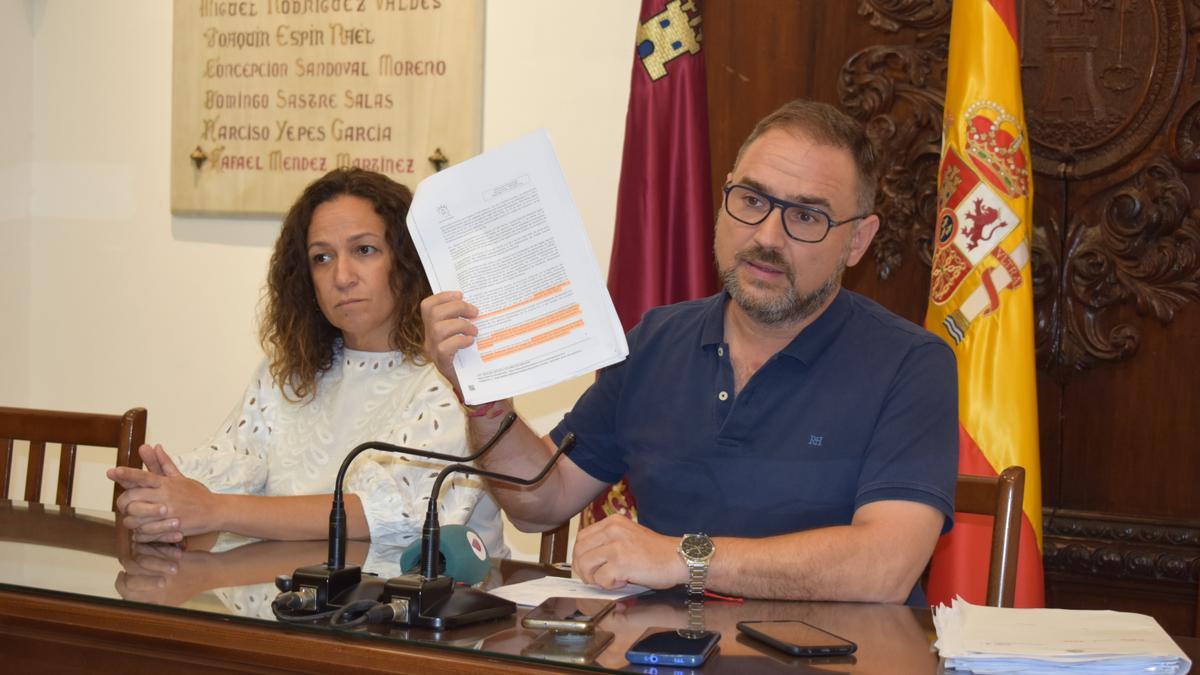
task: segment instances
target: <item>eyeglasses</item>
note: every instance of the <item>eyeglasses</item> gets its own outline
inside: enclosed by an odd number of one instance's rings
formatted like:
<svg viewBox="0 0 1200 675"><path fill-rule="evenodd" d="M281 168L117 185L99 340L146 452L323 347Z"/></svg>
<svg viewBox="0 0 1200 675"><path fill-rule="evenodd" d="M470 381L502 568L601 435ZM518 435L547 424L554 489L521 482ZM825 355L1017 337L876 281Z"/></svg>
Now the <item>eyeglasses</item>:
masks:
<svg viewBox="0 0 1200 675"><path fill-rule="evenodd" d="M726 184L723 189L725 194L724 207L727 213L736 220L749 225L757 225L765 221L777 206L780 210L785 232L792 239L807 243L818 243L824 240L831 228L864 218L871 214L867 213L840 221L835 221L826 212L814 207L781 200L747 186L739 184Z"/></svg>

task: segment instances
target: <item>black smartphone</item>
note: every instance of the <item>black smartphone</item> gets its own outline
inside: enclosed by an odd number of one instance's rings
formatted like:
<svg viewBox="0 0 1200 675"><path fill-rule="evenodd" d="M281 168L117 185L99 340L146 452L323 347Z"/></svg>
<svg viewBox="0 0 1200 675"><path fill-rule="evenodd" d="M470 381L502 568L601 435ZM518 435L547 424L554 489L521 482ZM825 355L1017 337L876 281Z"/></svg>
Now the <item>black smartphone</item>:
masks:
<svg viewBox="0 0 1200 675"><path fill-rule="evenodd" d="M826 656L851 654L857 650L857 644L800 620L774 620L772 621L744 621L736 623L738 630L749 636L790 654L801 656Z"/></svg>
<svg viewBox="0 0 1200 675"><path fill-rule="evenodd" d="M659 665L680 665L690 667L700 666L715 649L721 634L715 631L697 631L663 628L648 628L638 639L626 653L627 660L634 664Z"/></svg>
<svg viewBox="0 0 1200 675"><path fill-rule="evenodd" d="M609 600L572 598L566 597L550 597L526 614L521 620L522 626L529 629L579 633L592 633L599 622L614 606L614 602Z"/></svg>
<svg viewBox="0 0 1200 675"><path fill-rule="evenodd" d="M578 665L586 665L592 663L595 659L612 641L615 635L611 632L598 630L590 634L548 631L541 634L522 650L522 655L563 663Z"/></svg>
<svg viewBox="0 0 1200 675"><path fill-rule="evenodd" d="M722 661L723 667L735 666L734 672L738 672L737 668L739 659L751 660L760 659L764 657L788 666L802 666L801 672L818 672L813 670L814 666L828 665L857 666L857 660L854 654L818 656L797 656L771 646L759 640L740 632L736 637L736 642L746 648L751 655L723 656ZM752 663L747 665L746 671L752 668L756 665Z"/></svg>

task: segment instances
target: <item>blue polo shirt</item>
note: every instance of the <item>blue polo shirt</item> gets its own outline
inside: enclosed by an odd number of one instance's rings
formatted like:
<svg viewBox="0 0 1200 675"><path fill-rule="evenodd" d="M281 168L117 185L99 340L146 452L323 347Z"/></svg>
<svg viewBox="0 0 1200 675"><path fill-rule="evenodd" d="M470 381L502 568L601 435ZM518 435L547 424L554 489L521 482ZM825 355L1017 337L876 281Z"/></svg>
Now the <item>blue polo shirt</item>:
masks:
<svg viewBox="0 0 1200 675"><path fill-rule="evenodd" d="M753 375L737 396L724 326L725 294L650 310L628 335L630 357L604 371L551 433L556 444L570 430L579 438L570 460L594 478L611 484L626 474L638 505L638 521L657 532L674 536L697 531L716 536L761 537L850 523L857 507L879 500L910 500L930 505L945 514L944 532L951 527L958 455L957 380L953 351L939 338L860 295L843 289L823 313Z"/></svg>

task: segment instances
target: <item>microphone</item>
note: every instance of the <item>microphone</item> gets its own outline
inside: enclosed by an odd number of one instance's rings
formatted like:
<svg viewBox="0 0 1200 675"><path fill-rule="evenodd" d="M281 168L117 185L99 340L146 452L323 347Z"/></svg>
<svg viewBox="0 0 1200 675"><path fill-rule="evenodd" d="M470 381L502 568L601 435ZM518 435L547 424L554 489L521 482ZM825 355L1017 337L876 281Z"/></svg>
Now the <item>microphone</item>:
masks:
<svg viewBox="0 0 1200 675"><path fill-rule="evenodd" d="M374 441L365 442L353 448L343 460L336 478L329 521L328 558L326 563L297 568L291 577L283 575L276 578L275 585L281 592L272 605L275 614L280 620L309 622L322 619L332 614L343 598L356 595L355 591L363 580L360 566L345 566L346 539L346 516L343 497L344 478L352 461L362 452L372 449L452 462L472 461L492 449L513 425L517 417L516 412L510 412L503 419L493 436L475 452L466 456L452 455ZM435 483L434 500L441 490L441 481Z"/></svg>
<svg viewBox="0 0 1200 675"><path fill-rule="evenodd" d="M375 441L365 442L352 449L343 461L336 478L331 508L328 541L329 549L328 566L333 569L344 568L346 541L346 515L343 498L343 480L351 462L361 453L370 449L399 453L452 462L474 461L494 447L513 425L517 417L516 412L509 412L501 421L500 425L488 441L473 454L465 456L458 456L422 450ZM440 482L434 488L440 490Z"/></svg>
<svg viewBox="0 0 1200 675"><path fill-rule="evenodd" d="M472 585L483 580L490 570L489 555L486 545L478 534L464 525L452 524L442 527L437 556L445 574L464 584ZM420 569L422 546L421 541L416 541L403 550L400 560L400 569L406 572Z"/></svg>
<svg viewBox="0 0 1200 675"><path fill-rule="evenodd" d="M428 508L421 541L421 569L419 573L408 573L386 581L382 602L386 611L373 613L372 619L439 630L444 630L488 619L501 618L515 613L516 605L511 602L472 588L454 588L454 577L442 575L439 554L441 529L438 522L437 497L446 478L455 473L474 475L517 485L533 485L544 479L560 457L575 445L575 434L568 432L537 476L522 478L490 471L459 463L448 465L441 470L435 480Z"/></svg>

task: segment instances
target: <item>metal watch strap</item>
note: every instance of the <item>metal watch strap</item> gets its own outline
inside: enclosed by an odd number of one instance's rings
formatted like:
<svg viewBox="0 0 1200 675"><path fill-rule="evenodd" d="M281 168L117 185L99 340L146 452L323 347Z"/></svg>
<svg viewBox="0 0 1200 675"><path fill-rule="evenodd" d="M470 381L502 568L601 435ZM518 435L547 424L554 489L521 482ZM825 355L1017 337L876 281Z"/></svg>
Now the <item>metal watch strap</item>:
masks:
<svg viewBox="0 0 1200 675"><path fill-rule="evenodd" d="M694 562L688 561L689 575L689 580L687 586L689 596L703 596L705 589L708 570L708 564L705 562Z"/></svg>
<svg viewBox="0 0 1200 675"><path fill-rule="evenodd" d="M689 595L687 602L688 620L687 633L686 637L697 637L704 633L706 629L704 596L693 596Z"/></svg>

